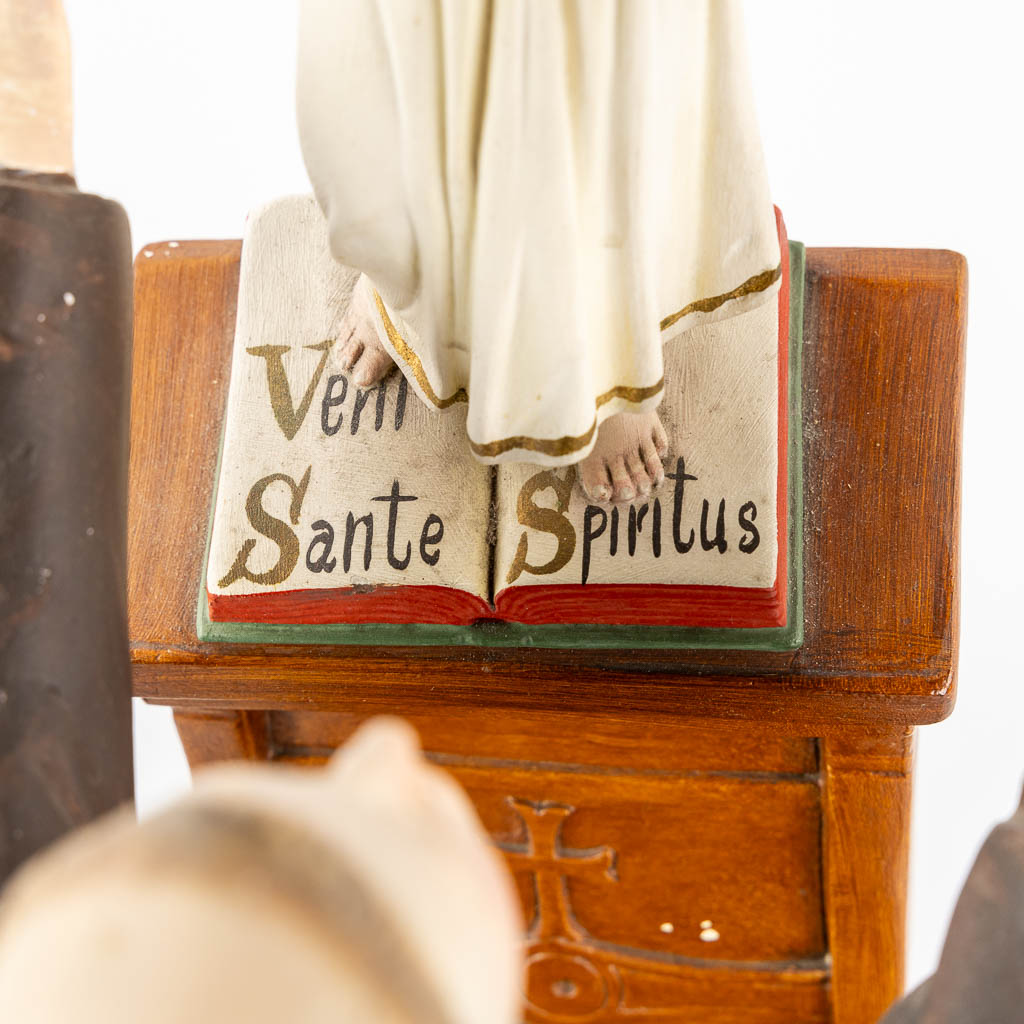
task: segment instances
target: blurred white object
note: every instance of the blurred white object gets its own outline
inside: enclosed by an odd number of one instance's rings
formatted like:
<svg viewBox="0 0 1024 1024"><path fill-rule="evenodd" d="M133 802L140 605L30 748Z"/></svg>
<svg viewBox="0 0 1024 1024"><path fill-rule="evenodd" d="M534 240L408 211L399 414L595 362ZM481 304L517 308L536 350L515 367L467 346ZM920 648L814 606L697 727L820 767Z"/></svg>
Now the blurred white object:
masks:
<svg viewBox="0 0 1024 1024"><path fill-rule="evenodd" d="M72 173L72 150L71 60L67 25L61 0L0 0L0 167L43 173Z"/></svg>
<svg viewBox="0 0 1024 1024"><path fill-rule="evenodd" d="M311 1024L363 1021L379 1024L515 1024L519 1019L521 921L512 882L465 795L448 774L423 760L413 730L398 719L375 719L360 729L324 770L237 763L205 769L191 795L139 826L123 810L69 837L28 865L12 882L0 904L0 1019L51 1024L113 1024L145 1020L151 1024L219 1024L225 1019L270 1024L289 1018Z"/></svg>

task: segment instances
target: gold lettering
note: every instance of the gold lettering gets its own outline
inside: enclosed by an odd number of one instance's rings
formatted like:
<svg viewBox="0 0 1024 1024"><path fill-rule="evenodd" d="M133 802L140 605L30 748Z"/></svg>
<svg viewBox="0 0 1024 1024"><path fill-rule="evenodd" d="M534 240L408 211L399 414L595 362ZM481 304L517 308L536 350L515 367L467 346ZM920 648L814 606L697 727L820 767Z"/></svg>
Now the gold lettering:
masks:
<svg viewBox="0 0 1024 1024"><path fill-rule="evenodd" d="M575 467L569 467L567 474L563 479L553 470L546 470L536 474L527 480L520 491L517 501L517 518L522 525L554 535L558 542L557 550L548 562L540 566L533 565L527 562L528 542L528 531L522 533L506 582L510 585L525 571L535 575L545 575L557 572L567 564L575 551L576 541L576 532L569 518L564 514L568 509L575 477ZM555 510L539 506L533 500L536 492L551 488L555 493L557 504Z"/></svg>
<svg viewBox="0 0 1024 1024"><path fill-rule="evenodd" d="M277 423L288 440L292 440L299 430L311 404L314 392L320 381L328 360L329 352L335 341L331 339L313 345L303 346L309 350L323 352L318 365L297 409L293 405L290 387L283 363L283 353L290 351L290 346L266 345L246 349L248 354L265 359L268 385L272 409Z"/></svg>
<svg viewBox="0 0 1024 1024"><path fill-rule="evenodd" d="M217 586L223 589L242 578L261 585L273 585L286 581L298 562L300 549L297 535L286 522L267 513L262 506L262 498L268 487L275 482L282 482L288 485L292 495L289 512L292 525L297 525L302 504L311 476L311 465L305 472L299 483L284 473L271 474L257 481L250 490L246 503L246 514L251 525L258 533L276 543L280 552L277 563L268 571L254 574L247 566L249 556L257 544L257 540L251 538L245 541L231 568Z"/></svg>

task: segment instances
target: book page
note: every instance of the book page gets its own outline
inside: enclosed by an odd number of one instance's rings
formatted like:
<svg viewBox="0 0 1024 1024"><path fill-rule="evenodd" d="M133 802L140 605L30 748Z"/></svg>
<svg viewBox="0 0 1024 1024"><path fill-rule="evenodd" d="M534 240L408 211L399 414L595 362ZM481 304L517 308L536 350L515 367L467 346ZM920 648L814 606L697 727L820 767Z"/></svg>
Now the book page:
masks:
<svg viewBox="0 0 1024 1024"><path fill-rule="evenodd" d="M767 588L775 583L778 556L777 519L779 337L777 301L769 301L749 312L689 330L665 345L665 389L659 412L669 438L665 483L652 496L617 505L591 505L583 495L573 467L551 469L523 464L505 464L498 467L495 593L509 587L561 584L656 584Z"/></svg>
<svg viewBox="0 0 1024 1024"><path fill-rule="evenodd" d="M250 215L242 253L238 314L207 576L210 598L338 588L430 585L461 589L487 600L489 561L487 534L491 485L490 470L473 459L466 443L464 405L438 413L424 406L397 371L372 390L359 389L340 367L342 319L358 275L337 264L329 254L325 221L311 196L279 200Z"/></svg>

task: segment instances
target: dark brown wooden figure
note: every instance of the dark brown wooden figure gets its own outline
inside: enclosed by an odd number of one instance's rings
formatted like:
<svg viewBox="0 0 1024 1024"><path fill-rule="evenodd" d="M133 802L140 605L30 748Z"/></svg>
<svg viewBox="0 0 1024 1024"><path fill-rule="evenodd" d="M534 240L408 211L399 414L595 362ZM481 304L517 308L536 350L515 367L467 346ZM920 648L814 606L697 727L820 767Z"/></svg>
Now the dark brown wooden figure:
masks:
<svg viewBox="0 0 1024 1024"><path fill-rule="evenodd" d="M883 1024L1007 1024L1024 1018L1024 799L1014 817L993 829L980 851L957 904L936 973L884 1017Z"/></svg>
<svg viewBox="0 0 1024 1024"><path fill-rule="evenodd" d="M173 707L191 763L236 757L307 763L324 759L370 714L386 710L410 718L430 755L463 783L514 872L528 923L527 1019L532 1022L679 1022L695 1024L875 1024L902 989L913 727L943 719L954 707L958 645L960 445L967 273L962 257L949 252L813 249L807 251L804 366L805 644L797 652L589 651L219 645L197 641L195 616L234 324L239 244L206 242L151 246L139 257L129 537L129 617L136 694ZM184 352L168 375L167 352Z"/></svg>
<svg viewBox="0 0 1024 1024"><path fill-rule="evenodd" d="M0 172L0 882L22 861L72 827L88 821L132 796L130 682L125 621L125 535L131 319L131 254L127 217L116 203L79 192L67 176L21 176Z"/></svg>

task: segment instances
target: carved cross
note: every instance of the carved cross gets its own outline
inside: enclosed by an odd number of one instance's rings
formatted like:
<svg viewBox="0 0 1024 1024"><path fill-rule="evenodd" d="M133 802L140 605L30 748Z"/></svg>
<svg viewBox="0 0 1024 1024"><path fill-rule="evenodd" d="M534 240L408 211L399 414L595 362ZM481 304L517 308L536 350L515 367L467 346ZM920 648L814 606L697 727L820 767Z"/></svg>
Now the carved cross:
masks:
<svg viewBox="0 0 1024 1024"><path fill-rule="evenodd" d="M508 803L518 811L526 827L527 839L525 844L499 844L513 869L526 868L534 874L536 894L536 918L530 936L533 941L562 937L579 940L585 935L575 921L569 901L566 883L566 877L596 878L599 873L611 881L618 881L616 866L617 854L611 847L605 846L583 849L566 849L560 843L561 830L565 821L576 809L572 806L548 802L535 802L508 796Z"/></svg>

